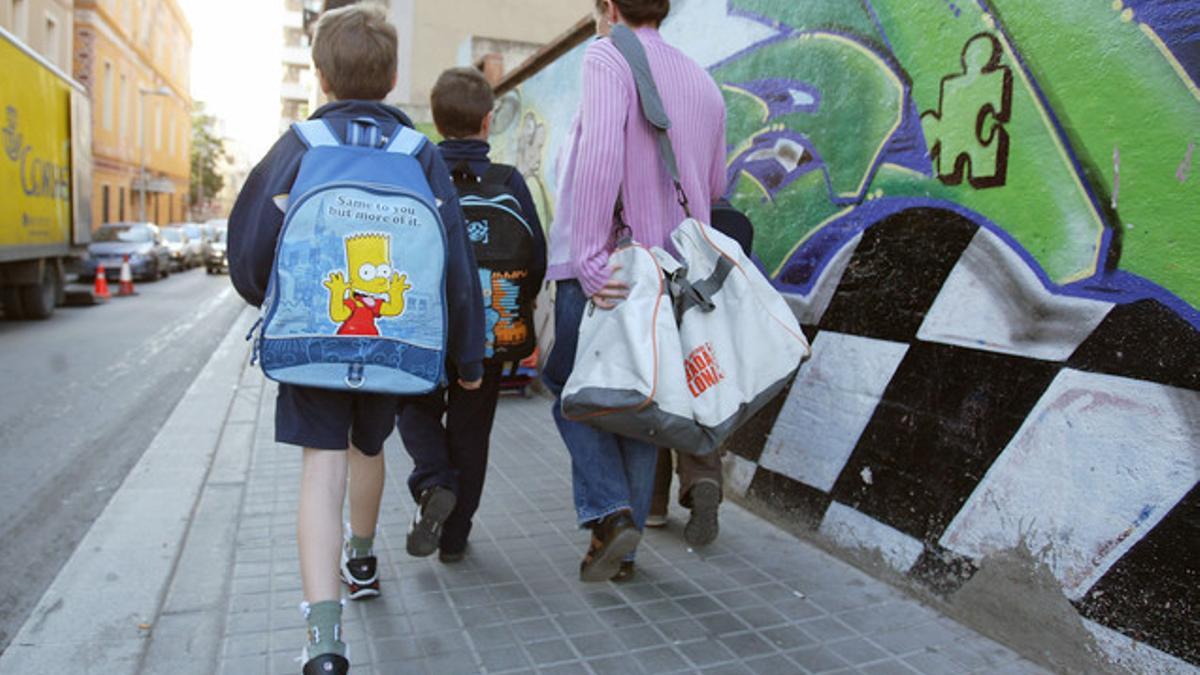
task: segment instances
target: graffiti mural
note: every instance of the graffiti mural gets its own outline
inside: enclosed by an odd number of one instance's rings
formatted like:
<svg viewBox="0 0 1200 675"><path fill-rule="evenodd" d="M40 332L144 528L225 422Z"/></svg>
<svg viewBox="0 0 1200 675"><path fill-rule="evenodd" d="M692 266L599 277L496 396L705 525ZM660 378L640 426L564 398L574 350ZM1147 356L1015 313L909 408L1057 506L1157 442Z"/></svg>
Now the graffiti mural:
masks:
<svg viewBox="0 0 1200 675"><path fill-rule="evenodd" d="M812 340L814 353L787 394L731 442L733 488L849 549L878 550L889 565L946 598L966 591L990 557L1020 548L1031 551L1109 658L1134 670L1189 670L1200 660L1200 382L1200 179L1194 166L1200 134L1200 0L813 0L677 0L663 35L709 68L728 104L728 197L755 222L755 254L790 303ZM505 97L507 123L494 144L503 155L533 175L545 214L552 216L557 174L579 93L580 45Z"/></svg>

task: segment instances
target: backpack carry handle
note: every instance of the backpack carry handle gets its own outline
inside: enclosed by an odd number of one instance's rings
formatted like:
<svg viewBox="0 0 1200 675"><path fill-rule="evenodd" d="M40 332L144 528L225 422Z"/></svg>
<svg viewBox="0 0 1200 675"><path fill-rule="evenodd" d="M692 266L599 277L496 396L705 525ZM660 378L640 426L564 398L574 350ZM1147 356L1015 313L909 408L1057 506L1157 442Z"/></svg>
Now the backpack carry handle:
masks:
<svg viewBox="0 0 1200 675"><path fill-rule="evenodd" d="M383 146L383 135L378 123L374 118L364 116L348 120L346 137L348 145L360 147L379 148Z"/></svg>

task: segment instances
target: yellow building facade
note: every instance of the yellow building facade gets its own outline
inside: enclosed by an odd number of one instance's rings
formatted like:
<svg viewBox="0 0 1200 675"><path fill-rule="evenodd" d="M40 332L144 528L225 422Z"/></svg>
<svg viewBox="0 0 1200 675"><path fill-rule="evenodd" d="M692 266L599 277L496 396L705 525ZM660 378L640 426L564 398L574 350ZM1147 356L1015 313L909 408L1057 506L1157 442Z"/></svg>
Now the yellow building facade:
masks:
<svg viewBox="0 0 1200 675"><path fill-rule="evenodd" d="M191 30L186 17L175 0L75 0L74 76L88 89L92 98L94 175L93 206L95 224L144 219L161 225L187 220L190 167L191 122L190 72Z"/></svg>

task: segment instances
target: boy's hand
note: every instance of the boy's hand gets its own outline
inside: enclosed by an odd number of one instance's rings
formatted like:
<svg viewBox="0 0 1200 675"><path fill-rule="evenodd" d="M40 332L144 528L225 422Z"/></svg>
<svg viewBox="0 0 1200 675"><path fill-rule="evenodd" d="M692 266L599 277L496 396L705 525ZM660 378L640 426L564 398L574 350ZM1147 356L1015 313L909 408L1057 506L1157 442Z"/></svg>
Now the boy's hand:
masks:
<svg viewBox="0 0 1200 675"><path fill-rule="evenodd" d="M629 287L626 283L615 279L614 276L610 276L603 286L590 298L594 305L603 310L609 310L615 308L620 301L628 298ZM613 275L622 268L617 265L612 267L612 271Z"/></svg>
<svg viewBox="0 0 1200 675"><path fill-rule="evenodd" d="M480 389L482 382L482 378L468 382L458 378L457 384L461 388L468 391L474 391Z"/></svg>

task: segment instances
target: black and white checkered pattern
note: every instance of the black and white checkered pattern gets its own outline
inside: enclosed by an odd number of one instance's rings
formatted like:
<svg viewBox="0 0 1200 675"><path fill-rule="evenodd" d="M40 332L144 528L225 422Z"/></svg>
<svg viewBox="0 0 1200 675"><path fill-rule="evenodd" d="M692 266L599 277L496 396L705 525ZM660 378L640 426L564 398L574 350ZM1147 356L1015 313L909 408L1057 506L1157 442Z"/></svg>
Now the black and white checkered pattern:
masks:
<svg viewBox="0 0 1200 675"><path fill-rule="evenodd" d="M1193 664L1200 664L1200 641L1194 619L1200 612L1200 398L1200 332L1153 299L1122 305L1049 293L1025 260L995 234L952 212L921 208L900 212L867 229L828 264L809 296L789 299L813 342L813 359L804 365L788 393L731 439L731 488L800 520L843 547L878 550L891 565L943 593L957 589L987 554L1022 546L1054 552L1045 560L1083 616Z"/></svg>

